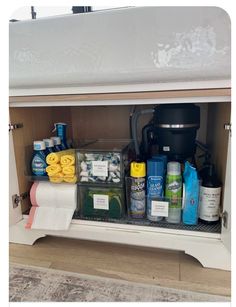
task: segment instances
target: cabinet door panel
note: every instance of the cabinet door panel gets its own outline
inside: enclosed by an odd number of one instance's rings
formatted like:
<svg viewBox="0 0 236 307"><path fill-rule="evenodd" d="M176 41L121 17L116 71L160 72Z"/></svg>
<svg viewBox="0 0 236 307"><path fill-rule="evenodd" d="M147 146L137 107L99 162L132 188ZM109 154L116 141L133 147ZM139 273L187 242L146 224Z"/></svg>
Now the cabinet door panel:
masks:
<svg viewBox="0 0 236 307"><path fill-rule="evenodd" d="M15 154L14 150L12 132L9 132L9 224L12 225L16 224L16 223L22 219L22 215L21 206L20 202L19 205L15 208L13 208L12 196L16 194L17 195L19 195L19 189L18 185L17 174L15 158Z"/></svg>
<svg viewBox="0 0 236 307"><path fill-rule="evenodd" d="M224 206L223 211L228 213L227 214L227 222L225 226L222 220L222 240L224 244L229 251L231 251L231 137L229 137L228 140L228 146L227 161L226 170L225 181L224 196L223 200Z"/></svg>

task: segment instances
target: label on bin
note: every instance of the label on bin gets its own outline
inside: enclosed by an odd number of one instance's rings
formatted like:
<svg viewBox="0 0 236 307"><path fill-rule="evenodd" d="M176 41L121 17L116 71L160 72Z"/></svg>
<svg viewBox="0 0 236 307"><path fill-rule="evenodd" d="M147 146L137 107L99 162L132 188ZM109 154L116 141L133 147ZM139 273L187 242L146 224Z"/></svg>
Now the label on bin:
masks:
<svg viewBox="0 0 236 307"><path fill-rule="evenodd" d="M93 197L93 201L94 209L98 209L109 210L109 196L107 195L94 194Z"/></svg>
<svg viewBox="0 0 236 307"><path fill-rule="evenodd" d="M168 146L163 146L163 151L170 151L170 147Z"/></svg>
<svg viewBox="0 0 236 307"><path fill-rule="evenodd" d="M108 161L92 161L92 175L94 176L103 177L107 177L108 175Z"/></svg>
<svg viewBox="0 0 236 307"><path fill-rule="evenodd" d="M168 217L169 202L167 201L151 201L151 215L154 216L164 217Z"/></svg>

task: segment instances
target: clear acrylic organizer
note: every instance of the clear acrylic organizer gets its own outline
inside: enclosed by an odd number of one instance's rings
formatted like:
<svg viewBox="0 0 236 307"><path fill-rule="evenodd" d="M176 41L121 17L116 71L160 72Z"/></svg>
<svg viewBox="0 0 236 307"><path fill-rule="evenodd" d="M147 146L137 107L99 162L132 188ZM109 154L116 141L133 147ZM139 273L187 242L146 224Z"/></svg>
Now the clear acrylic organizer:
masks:
<svg viewBox="0 0 236 307"><path fill-rule="evenodd" d="M132 219L147 219L153 222L158 222L166 220L166 222L179 224L181 221L181 217L183 198L172 198L172 199L165 197L149 197L145 195L138 194L142 196L141 200L140 198L134 199L131 194L131 187L133 179L132 177L125 177L126 187L126 197L128 217ZM134 212L134 207L133 203L140 202L140 206L144 205L144 213L139 215ZM169 206L172 205L172 207Z"/></svg>
<svg viewBox="0 0 236 307"><path fill-rule="evenodd" d="M116 219L118 220L123 218L126 212L124 192L123 186L106 185L96 184L90 185L78 184L78 191L77 212L81 218L86 218L99 220L103 220Z"/></svg>
<svg viewBox="0 0 236 307"><path fill-rule="evenodd" d="M106 139L99 139L99 140L88 142L87 140L86 144L77 149L77 158L79 178L79 182L82 184L110 184L117 185L124 184L124 177L127 170L129 166L130 161L133 157L132 146L132 141L125 139Z"/></svg>
<svg viewBox="0 0 236 307"><path fill-rule="evenodd" d="M78 179L77 159L76 150L74 149L70 149L70 151L72 151L75 158L75 162L74 165L75 169L75 173L74 176L75 176L77 180L74 182L69 182L73 176L71 175L64 174L63 177L63 179L61 176L57 178L57 174L56 174L53 176L55 180L50 180L49 176L48 175L40 176L35 175L32 173L31 164L32 159L33 155L33 150L32 146L27 146L24 153L25 155L24 159L25 161L25 166L24 173L28 180L32 182L37 181L43 181L57 183L64 183L73 184L77 183Z"/></svg>

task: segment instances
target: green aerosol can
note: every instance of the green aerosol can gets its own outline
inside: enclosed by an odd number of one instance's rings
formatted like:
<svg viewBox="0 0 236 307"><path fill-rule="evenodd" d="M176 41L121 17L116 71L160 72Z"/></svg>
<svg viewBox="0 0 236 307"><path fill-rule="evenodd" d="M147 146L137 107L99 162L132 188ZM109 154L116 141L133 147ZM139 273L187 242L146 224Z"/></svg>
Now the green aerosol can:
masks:
<svg viewBox="0 0 236 307"><path fill-rule="evenodd" d="M165 197L169 200L169 204L168 217L165 219L170 223L180 223L181 221L182 199L182 183L181 168L181 164L178 162L168 162L167 167L166 185L165 192Z"/></svg>

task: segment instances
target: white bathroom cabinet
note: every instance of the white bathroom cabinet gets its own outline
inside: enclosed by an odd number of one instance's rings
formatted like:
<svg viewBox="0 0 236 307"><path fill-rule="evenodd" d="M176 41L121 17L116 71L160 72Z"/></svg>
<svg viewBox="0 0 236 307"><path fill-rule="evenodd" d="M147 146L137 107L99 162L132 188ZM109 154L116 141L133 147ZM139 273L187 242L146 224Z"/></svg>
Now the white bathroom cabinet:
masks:
<svg viewBox="0 0 236 307"><path fill-rule="evenodd" d="M230 270L230 136L230 118L231 106L229 89L216 89L214 90L203 90L155 92L124 94L102 94L102 104L99 95L83 95L49 96L42 97L34 96L10 98L10 118L13 128L10 132L10 153L11 157L10 188L11 192L10 199L10 218L11 222L10 237L11 242L27 244L32 244L39 238L47 235L51 235L83 239L171 249L182 250L198 259L203 266ZM51 132L54 122L62 121L67 122L69 126L68 135L75 140L82 139L105 138L129 138L129 114L133 104L137 107L149 107L154 104L169 102L169 95L178 102L194 102L201 106L201 127L198 133L198 139L208 144L212 152L213 161L216 165L217 172L223 185L222 204L221 210L222 216L221 232L196 231L183 229L168 229L155 226L145 226L73 219L69 231L46 231L28 230L24 228L27 217L26 212L30 205L28 195L31 184L27 176L26 166L27 160L27 148L32 148L33 140L47 137ZM21 197L18 205L12 200L13 194Z"/></svg>
<svg viewBox="0 0 236 307"><path fill-rule="evenodd" d="M10 129L9 133L10 157L10 193L9 197L10 217L10 241L15 243L32 244L39 238L49 235L143 246L183 251L199 260L204 267L230 270L231 206L231 166L230 162L231 144L230 46L230 20L225 11L215 7L147 7L122 9L102 12L18 22L10 24ZM157 226L147 226L73 219L68 231L48 231L28 230L24 227L30 205L28 194L32 183L28 179L26 169L28 148L32 148L32 141L50 136L54 122L67 122L69 127L67 136L75 140L101 138L129 138L129 116L134 106L144 108L163 103L189 103L197 103L201 109L201 125L197 138L209 146L218 175L223 185L221 205L221 228L218 232L183 229L163 228ZM138 126L142 127L148 118L141 118Z"/></svg>

